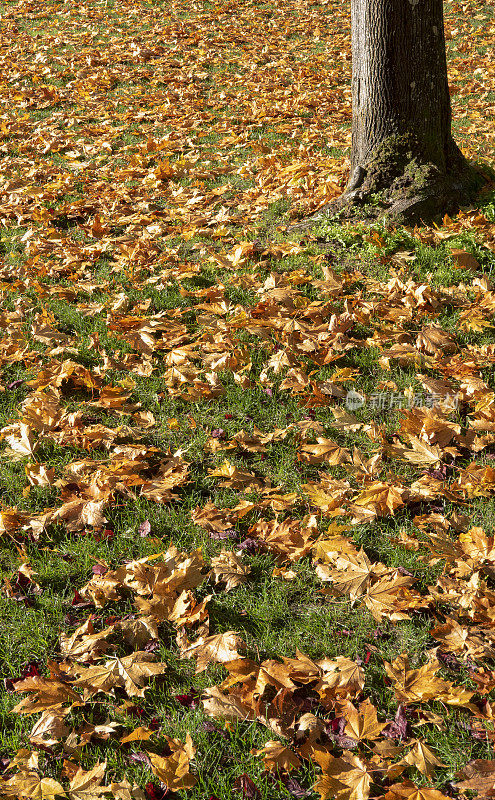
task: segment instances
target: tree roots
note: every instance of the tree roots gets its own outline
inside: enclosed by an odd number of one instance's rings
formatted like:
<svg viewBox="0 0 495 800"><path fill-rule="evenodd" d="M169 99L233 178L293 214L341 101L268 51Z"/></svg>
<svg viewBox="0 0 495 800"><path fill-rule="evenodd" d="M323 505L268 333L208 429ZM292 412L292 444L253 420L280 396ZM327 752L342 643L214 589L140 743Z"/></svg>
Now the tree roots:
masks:
<svg viewBox="0 0 495 800"><path fill-rule="evenodd" d="M369 165L356 167L343 194L312 216L293 226L290 230L301 230L333 217L349 221L379 221L386 224L427 224L443 218L445 214L454 215L463 206L470 204L487 181L486 176L468 163L453 141L446 170L442 170L432 163L425 163L411 155L411 151L385 149L377 155Z"/></svg>

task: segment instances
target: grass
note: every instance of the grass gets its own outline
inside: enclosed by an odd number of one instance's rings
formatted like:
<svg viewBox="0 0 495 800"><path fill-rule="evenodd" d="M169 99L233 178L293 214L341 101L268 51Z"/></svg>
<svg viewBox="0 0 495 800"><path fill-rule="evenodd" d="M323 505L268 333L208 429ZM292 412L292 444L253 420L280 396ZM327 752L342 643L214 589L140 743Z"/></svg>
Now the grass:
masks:
<svg viewBox="0 0 495 800"><path fill-rule="evenodd" d="M0 3L5 30L0 36L1 58L12 60L20 107L13 106L8 81L0 89L8 132L2 140L2 304L0 426L16 424L40 374L70 360L90 371L94 385L67 381L57 386L65 424L44 431L33 455L16 457L3 448L0 475L2 534L0 541L0 671L0 769L28 742L35 717L12 712L19 699L11 685L32 661L46 677L52 662L61 663L60 636L71 634L92 612L98 631L109 617L136 613L129 596L103 609L78 607L77 594L102 562L110 568L175 547L187 552L199 547L207 564L224 549L239 551L250 572L246 582L227 592L209 576L194 592L199 601L209 593L209 634L237 631L254 661L295 657L296 648L313 659L345 657L365 666L365 695L376 705L380 721L394 719L398 703L385 679L384 666L406 650L413 668L439 643L430 636L432 627L454 611L447 603L411 612L408 620L377 619L359 602L326 593L310 554L283 565L296 573L291 581L273 576L277 556L252 545L256 522L316 519L316 532L324 535L333 518L310 499L304 484L346 480L353 498L369 484L345 464L304 463L300 449L325 436L366 461L397 436L404 414L397 409L358 408L356 418L380 432L340 430L330 409L344 407L345 392L423 391L415 362L383 355L399 340L413 345L423 325L439 325L454 337L459 358L451 371L457 388L463 384L462 364L493 346L493 328L459 328L461 314L494 316L488 292L475 287L494 275L494 194L487 194L477 209L437 228L410 229L325 222L296 240L286 227L323 203L327 182L344 183L349 140L349 30L338 2L300 7L243 1L240 8L209 3L123 3L52 4L45 0L27 11L21 3ZM196 749L191 800L239 797L236 782L245 772L266 800L292 796L286 785L253 753L275 734L259 723L211 721L199 702L183 706L180 697L221 683L228 671L216 662L196 675L194 659L180 658L172 624L162 624L156 654L169 667L129 709L123 701L103 694L68 715L77 742L39 747L42 773L60 781L63 757L88 769L105 759L111 780L127 777L144 788L153 778L142 751L166 753L166 735L183 741L190 732ZM442 575L444 560L428 561L419 515L467 513L470 525L493 529L494 503L488 483L485 494L454 503L447 495L406 504L392 515L355 521L346 535L375 562L414 574L424 596ZM38 535L26 520L103 488L119 454L147 450L146 480L155 477L156 463L180 451L189 468L188 482L174 490L172 502L157 503L127 485L109 494L100 525L51 523ZM484 22L446 2L447 25L460 31L449 43L456 135L470 157L485 158L491 127L478 95L466 95L467 60L488 58L482 36L469 37ZM474 736L463 712L434 701L427 707L444 721L412 728L444 764L430 780L411 767L402 775L444 791L469 759L491 759L490 741ZM242 499L254 503L251 512L232 521L229 538L217 539L193 520L208 502L231 511ZM428 468L385 457L372 479L410 488ZM226 461L257 478L259 487L245 492L210 475ZM452 460L451 484L472 461L490 466L493 447L489 441L480 451L463 448ZM285 437L250 450L234 444L239 431L269 433L292 426ZM475 690L468 661L441 667L445 678ZM99 384L130 391L122 408L99 405ZM433 299L412 301L403 288L393 300L393 279L426 286ZM21 560L28 560L40 593L14 589ZM108 719L119 724L116 735L84 742L84 726L105 725ZM50 485L30 485L25 470L33 462L55 472ZM151 741L121 745L118 739L139 725L157 728ZM309 794L321 771L305 759L296 779ZM429 378L450 377L430 353L419 370ZM38 73L29 68L38 54L43 85L60 93L55 104L40 95ZM470 252L479 263L475 270L458 266L451 254L456 248ZM82 433L103 425L113 435L90 446ZM450 416L466 430L475 401ZM343 325L343 346L325 339L333 322ZM292 369L300 372L301 388L283 389ZM418 552L401 545L401 532L418 537ZM269 507L269 488L294 498ZM304 704L328 722L339 712ZM276 373L272 359L285 350L289 361ZM490 359L479 376L492 388ZM171 174L160 181L155 172L168 161ZM389 787L377 775L373 798ZM492 10L480 0L475 10L488 19ZM151 523L148 538L137 532L144 521ZM341 515L347 524L356 512L346 507ZM15 513L26 515L21 525L9 522ZM328 269L343 286L333 290ZM133 335L133 318L145 333ZM136 414L154 415L150 426ZM410 721L424 722L415 708Z"/></svg>

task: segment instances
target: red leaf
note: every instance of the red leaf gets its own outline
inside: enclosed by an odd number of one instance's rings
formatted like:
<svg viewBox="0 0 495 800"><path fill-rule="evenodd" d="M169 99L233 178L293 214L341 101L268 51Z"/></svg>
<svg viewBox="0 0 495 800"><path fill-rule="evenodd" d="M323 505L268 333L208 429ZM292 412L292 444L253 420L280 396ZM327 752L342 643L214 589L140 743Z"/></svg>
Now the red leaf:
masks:
<svg viewBox="0 0 495 800"><path fill-rule="evenodd" d="M245 772L236 779L233 785L233 789L242 793L243 800L261 800L261 793L250 777Z"/></svg>

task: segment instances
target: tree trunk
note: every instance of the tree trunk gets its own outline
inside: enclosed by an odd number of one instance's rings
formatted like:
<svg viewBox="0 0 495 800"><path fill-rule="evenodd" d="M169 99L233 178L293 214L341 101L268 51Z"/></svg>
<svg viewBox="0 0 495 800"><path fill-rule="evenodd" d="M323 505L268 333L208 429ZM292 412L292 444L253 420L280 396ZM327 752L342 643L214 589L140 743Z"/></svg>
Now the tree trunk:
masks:
<svg viewBox="0 0 495 800"><path fill-rule="evenodd" d="M413 154L424 162L430 162L442 171L446 170L452 151L450 94L448 87L442 0L352 0L351 9L352 41L352 84L353 112L351 173L358 167L366 168L371 165L385 142L396 140L401 137L407 137L414 147Z"/></svg>
<svg viewBox="0 0 495 800"><path fill-rule="evenodd" d="M374 216L397 222L428 222L447 213L452 214L476 195L484 179L466 160L453 140L451 132L451 106L448 86L442 0L351 0L352 50L352 145L350 178L344 194L327 208L331 214L342 210L347 217L363 216Z"/></svg>

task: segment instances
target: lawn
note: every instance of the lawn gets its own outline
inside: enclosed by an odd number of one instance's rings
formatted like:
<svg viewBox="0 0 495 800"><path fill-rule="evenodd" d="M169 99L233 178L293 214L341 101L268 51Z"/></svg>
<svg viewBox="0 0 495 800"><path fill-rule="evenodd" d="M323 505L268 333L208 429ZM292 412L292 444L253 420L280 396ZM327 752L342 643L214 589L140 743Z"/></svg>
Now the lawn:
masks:
<svg viewBox="0 0 495 800"><path fill-rule="evenodd" d="M9 797L146 800L274 800L280 798L422 800L493 795L495 788L495 545L493 531L495 516L495 180L488 185L477 205L438 225L409 228L324 220L298 233L293 224L321 208L346 185L350 142L350 40L348 3L331 0L310 3L144 1L0 2L0 160L0 317L0 794ZM495 126L494 11L491 2L444 3L455 137L467 156L489 175Z"/></svg>

